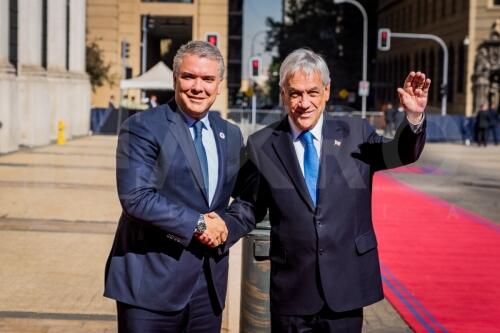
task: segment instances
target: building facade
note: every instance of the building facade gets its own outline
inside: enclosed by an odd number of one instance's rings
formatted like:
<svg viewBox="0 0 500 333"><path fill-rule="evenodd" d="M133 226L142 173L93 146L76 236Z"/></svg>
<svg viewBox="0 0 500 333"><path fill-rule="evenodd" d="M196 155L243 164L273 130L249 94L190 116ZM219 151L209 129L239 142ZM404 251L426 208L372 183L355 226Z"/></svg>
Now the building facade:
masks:
<svg viewBox="0 0 500 333"><path fill-rule="evenodd" d="M445 42L448 49L449 57L447 95L447 110L449 114L457 114L470 116L474 114L473 81L474 65L478 45L489 38L490 30L496 19L500 17L500 0L379 0L378 23L379 28L389 28L393 32L431 34L439 36ZM443 78L443 50L436 42L416 39L391 38L391 49L386 52L379 51L377 55L377 83L372 90L376 95L376 103L393 102L397 100L396 87L401 85L408 70L422 70L432 79L432 84L429 103L431 112L439 113L441 105L441 94Z"/></svg>
<svg viewBox="0 0 500 333"><path fill-rule="evenodd" d="M226 68L235 59L228 60L228 18L230 10L229 0L87 0L87 43L95 42L99 45L103 52L105 62L111 65L111 73L115 80L113 85L105 85L97 89L92 97L92 105L96 107L106 107L111 96L119 96L119 83L122 78L136 77L155 65L159 61L163 61L171 69L173 57L180 46L190 40L206 40L208 34L216 34L218 46L226 62ZM226 69L226 77L221 95L217 99L212 108L224 114L227 110L229 73ZM121 50L122 41L127 41L129 45L129 56L122 61ZM127 92L129 96L134 96L137 101L141 96L139 90ZM173 93L157 92L163 95L163 101L171 97ZM231 9L232 16L237 14L237 10Z"/></svg>
<svg viewBox="0 0 500 333"><path fill-rule="evenodd" d="M15 151L21 146L37 146L47 144L56 139L59 121L64 121L66 138L88 134L90 119L90 85L85 70L85 0L5 0L0 3L0 153Z"/></svg>

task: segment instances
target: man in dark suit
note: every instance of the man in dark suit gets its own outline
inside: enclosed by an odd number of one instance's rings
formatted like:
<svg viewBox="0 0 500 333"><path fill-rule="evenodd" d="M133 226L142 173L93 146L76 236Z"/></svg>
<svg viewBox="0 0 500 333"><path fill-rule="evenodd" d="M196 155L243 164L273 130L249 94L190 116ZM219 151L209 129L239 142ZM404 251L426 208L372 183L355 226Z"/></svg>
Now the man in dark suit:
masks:
<svg viewBox="0 0 500 333"><path fill-rule="evenodd" d="M227 208L240 166L243 141L240 129L208 111L220 92L224 69L223 59L218 49L205 42L194 41L181 46L174 59L174 75L175 97L169 103L134 115L123 124L119 136L117 152L117 183L119 199L123 209L117 229L113 246L106 265L104 296L117 300L118 327L120 332L154 333L169 332L220 332L222 310L225 302L228 267L228 252L219 247L227 238L227 228L223 222L210 218L207 212L217 212Z"/></svg>
<svg viewBox="0 0 500 333"><path fill-rule="evenodd" d="M243 167L239 181L246 190L233 201L227 213L220 217L228 223L229 237L241 225L251 225L263 219L268 210L271 224L271 280L270 291L272 332L362 332L362 308L383 298L376 237L373 229L371 211L372 180L374 172L411 163L418 159L425 143L425 125L424 114L430 82L423 73L410 72L403 87L398 89L400 100L406 111L406 117L396 131L394 139L389 141L378 135L365 119L350 117L331 117L323 112L330 95L330 79L327 65L321 57L310 50L300 49L290 54L281 65L280 74L281 98L288 115L281 121L261 130L250 137L247 144L248 161Z"/></svg>

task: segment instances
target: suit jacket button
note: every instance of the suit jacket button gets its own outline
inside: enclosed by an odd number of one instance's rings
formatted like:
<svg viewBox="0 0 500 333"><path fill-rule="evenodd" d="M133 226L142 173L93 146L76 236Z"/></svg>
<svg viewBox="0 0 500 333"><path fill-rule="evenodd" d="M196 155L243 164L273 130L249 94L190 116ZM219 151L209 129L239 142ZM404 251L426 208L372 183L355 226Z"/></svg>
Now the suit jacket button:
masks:
<svg viewBox="0 0 500 333"><path fill-rule="evenodd" d="M321 247L319 250L319 254L322 255L324 254L324 251Z"/></svg>

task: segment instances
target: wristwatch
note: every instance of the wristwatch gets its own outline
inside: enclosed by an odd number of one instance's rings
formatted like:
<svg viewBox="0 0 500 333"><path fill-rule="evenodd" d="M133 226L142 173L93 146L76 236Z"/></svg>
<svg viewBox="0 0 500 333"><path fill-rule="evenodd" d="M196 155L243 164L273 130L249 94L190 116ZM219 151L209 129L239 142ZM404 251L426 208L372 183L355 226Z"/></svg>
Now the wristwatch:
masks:
<svg viewBox="0 0 500 333"><path fill-rule="evenodd" d="M204 215L202 214L201 213L197 222L195 232L200 234L204 232L206 229L206 224L204 219Z"/></svg>

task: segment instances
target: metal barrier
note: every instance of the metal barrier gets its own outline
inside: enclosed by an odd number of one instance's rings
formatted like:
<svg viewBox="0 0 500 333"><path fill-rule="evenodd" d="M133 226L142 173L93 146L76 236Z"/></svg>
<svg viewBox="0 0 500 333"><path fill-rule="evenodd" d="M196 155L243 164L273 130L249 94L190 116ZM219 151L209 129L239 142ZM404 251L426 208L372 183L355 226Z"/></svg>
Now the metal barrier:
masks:
<svg viewBox="0 0 500 333"><path fill-rule="evenodd" d="M262 128L282 119L285 114L281 109L263 110L265 109L257 110L256 117L256 123L255 128L253 128L251 118L251 109L228 109L227 119L239 126L245 139L254 132ZM368 122L375 128L382 131L385 125L384 113L379 111L367 111L366 113ZM328 112L329 115L336 116L361 117L361 111L354 111L350 112Z"/></svg>

